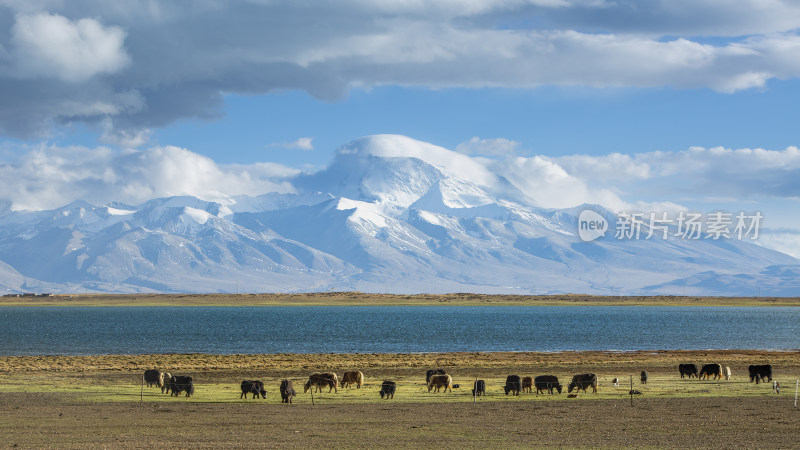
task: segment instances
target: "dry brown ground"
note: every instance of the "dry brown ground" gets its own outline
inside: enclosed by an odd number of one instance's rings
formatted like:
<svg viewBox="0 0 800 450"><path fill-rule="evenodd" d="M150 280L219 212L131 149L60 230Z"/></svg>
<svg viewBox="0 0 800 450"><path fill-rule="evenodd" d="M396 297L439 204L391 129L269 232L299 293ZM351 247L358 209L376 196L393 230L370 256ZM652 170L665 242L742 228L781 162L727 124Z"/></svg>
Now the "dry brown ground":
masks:
<svg viewBox="0 0 800 450"><path fill-rule="evenodd" d="M800 306L800 297L703 297L681 296L602 296L575 294L553 295L488 295L467 293L403 295L362 293L358 292L324 292L326 293L276 294L129 294L58 295L49 297L0 297L0 305L73 306L224 306L298 306L321 305L480 305L559 305L688 306Z"/></svg>
<svg viewBox="0 0 800 450"><path fill-rule="evenodd" d="M32 448L153 448L344 447L481 447L506 448L535 447L675 447L800 448L800 410L793 407L794 379L800 376L800 352L724 351L647 352L485 353L258 355L156 355L64 357L0 357L0 446ZM505 397L498 387L507 373L528 374L556 373L563 380L582 371L596 372L601 380L600 392L567 399L566 395ZM275 393L278 380L286 376L298 383L312 370L327 369L340 371L359 367L368 379L364 389L319 394L313 406L308 395L300 393L294 406L280 405ZM144 368L157 367L194 375L199 388L192 398L169 398L150 388L142 394L137 382ZM679 362L712 362L730 366L734 373L734 381L679 380L676 367ZM450 394L428 394L420 382L427 367L444 367L463 387ZM773 395L768 385L747 383L746 374L749 363L772 363L784 389L781 395ZM647 386L634 385L645 393L631 403L625 386L616 389L609 384L610 377L634 375L644 368L652 375ZM238 400L237 382L246 378L264 378L270 393L266 400ZM385 378L397 379L401 387L395 400L380 401L376 386ZM474 376L486 379L490 393L473 405L468 389Z"/></svg>
<svg viewBox="0 0 800 450"><path fill-rule="evenodd" d="M16 394L2 396L0 419L2 445L10 447L64 448L111 447L149 448L346 447L438 447L451 448L578 447L759 448L797 448L800 444L800 414L786 398L772 397L746 398L637 399L632 407L626 400L528 402L458 403L391 403L324 405L286 405L263 403L222 404L175 402L169 404L107 403L88 403L47 394L36 396Z"/></svg>

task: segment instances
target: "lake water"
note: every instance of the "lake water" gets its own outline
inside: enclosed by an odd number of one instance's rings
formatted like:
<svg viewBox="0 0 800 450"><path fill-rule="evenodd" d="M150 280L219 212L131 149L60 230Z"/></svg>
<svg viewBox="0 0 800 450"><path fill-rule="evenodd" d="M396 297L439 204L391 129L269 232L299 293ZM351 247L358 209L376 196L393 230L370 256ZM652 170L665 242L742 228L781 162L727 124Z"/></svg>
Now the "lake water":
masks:
<svg viewBox="0 0 800 450"><path fill-rule="evenodd" d="M0 307L0 355L53 355L188 353L232 354L237 353L295 353L497 351L542 351L595 350L618 351L673 349L800 349L800 308L776 307L604 307L481 306L475 307L432 306L380 306L376 307Z"/></svg>

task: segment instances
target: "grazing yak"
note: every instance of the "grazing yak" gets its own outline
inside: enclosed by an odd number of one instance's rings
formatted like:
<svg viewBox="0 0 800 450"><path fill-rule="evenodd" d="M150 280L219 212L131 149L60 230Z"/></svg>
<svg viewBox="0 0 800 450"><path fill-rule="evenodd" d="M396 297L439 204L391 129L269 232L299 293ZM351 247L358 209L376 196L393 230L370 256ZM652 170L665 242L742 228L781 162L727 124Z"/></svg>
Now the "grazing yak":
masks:
<svg viewBox="0 0 800 450"><path fill-rule="evenodd" d="M698 377L700 379L707 379L713 376L715 380L723 378L723 370L720 364L713 363L711 364L704 364L702 367Z"/></svg>
<svg viewBox="0 0 800 450"><path fill-rule="evenodd" d="M439 392L440 388L444 387L444 392L448 392L448 388L452 393L452 387L453 385L451 376L446 374L444 375L438 374L436 375L432 375L429 382L427 386L430 393L433 388L435 392Z"/></svg>
<svg viewBox="0 0 800 450"><path fill-rule="evenodd" d="M338 376L332 372L325 372L323 373L315 372L310 375L308 380L304 386L304 393L313 387L320 392L322 392L322 386L329 386L329 394L332 389L335 393L339 393L337 387L339 385Z"/></svg>
<svg viewBox="0 0 800 450"><path fill-rule="evenodd" d="M149 369L144 372L144 382L146 383L147 387L151 387L155 386L159 387L159 388L163 386L163 374L159 370L153 369Z"/></svg>
<svg viewBox="0 0 800 450"><path fill-rule="evenodd" d="M756 381L757 385L761 381L772 381L772 367L769 363L765 365L752 365L748 366L748 370L750 378L750 382Z"/></svg>
<svg viewBox="0 0 800 450"><path fill-rule="evenodd" d="M431 377L438 374L440 375L444 375L446 374L444 369L438 368L440 369L428 369L426 372L426 385L431 382L430 381Z"/></svg>
<svg viewBox="0 0 800 450"><path fill-rule="evenodd" d="M523 393L527 392L528 393L532 393L533 381L532 377L528 376L524 376L521 380L521 388Z"/></svg>
<svg viewBox="0 0 800 450"><path fill-rule="evenodd" d="M616 387L620 386L619 385L619 378L616 377L612 379L612 385Z"/></svg>
<svg viewBox="0 0 800 450"><path fill-rule="evenodd" d="M541 391L542 395L546 389L551 394L553 394L553 390L555 387L559 394L562 392L562 386L559 382L558 377L551 375L543 375L535 377L534 381L534 385L536 389L537 396Z"/></svg>
<svg viewBox="0 0 800 450"><path fill-rule="evenodd" d="M473 396L476 396L485 395L486 391L485 382L484 380L476 380L473 387L472 392Z"/></svg>
<svg viewBox="0 0 800 450"><path fill-rule="evenodd" d="M586 394L586 390L589 386L593 389L593 393L597 393L597 389L598 381L596 374L592 373L587 373L585 374L580 374L574 375L572 380L568 387L568 393L571 393L574 389L583 390Z"/></svg>
<svg viewBox="0 0 800 450"><path fill-rule="evenodd" d="M648 373L645 371L641 371L640 378L641 385L642 384L647 384L648 378Z"/></svg>
<svg viewBox="0 0 800 450"><path fill-rule="evenodd" d="M247 394L252 393L252 398L255 399L259 398L259 394L263 399L266 399L266 391L263 382L258 380L245 380L241 382L241 389L240 400L243 396L246 400Z"/></svg>
<svg viewBox="0 0 800 450"><path fill-rule="evenodd" d="M355 384L358 389L362 387L364 379L363 373L359 371L346 371L343 375L341 381L341 387L345 388L349 388L351 384Z"/></svg>
<svg viewBox="0 0 800 450"><path fill-rule="evenodd" d="M281 398L281 403L292 403L292 399L296 394L292 384L292 381L287 379L283 379L280 384L280 389L279 387Z"/></svg>
<svg viewBox="0 0 800 450"><path fill-rule="evenodd" d="M161 383L161 388L162 394L171 392L170 391L170 380L172 376L170 373L166 372L162 372L160 377Z"/></svg>
<svg viewBox="0 0 800 450"><path fill-rule="evenodd" d="M178 375L170 377L170 387L171 395L178 396L183 392L186 392L185 396L189 397L194 393L193 378L190 376L183 376Z"/></svg>
<svg viewBox="0 0 800 450"><path fill-rule="evenodd" d="M688 376L690 378L693 376L697 378L698 376L698 370L696 364L679 364L679 370L681 378L684 378L684 376Z"/></svg>
<svg viewBox="0 0 800 450"><path fill-rule="evenodd" d="M724 369L725 377L726 380L730 380L731 378L731 372L730 367L726 366Z"/></svg>
<svg viewBox="0 0 800 450"><path fill-rule="evenodd" d="M382 399L386 399L393 398L394 394L396 390L396 382L386 380L382 382L381 388L379 393Z"/></svg>
<svg viewBox="0 0 800 450"><path fill-rule="evenodd" d="M504 389L506 396L510 393L513 395L519 395L521 390L521 380L520 376L516 375L508 375Z"/></svg>

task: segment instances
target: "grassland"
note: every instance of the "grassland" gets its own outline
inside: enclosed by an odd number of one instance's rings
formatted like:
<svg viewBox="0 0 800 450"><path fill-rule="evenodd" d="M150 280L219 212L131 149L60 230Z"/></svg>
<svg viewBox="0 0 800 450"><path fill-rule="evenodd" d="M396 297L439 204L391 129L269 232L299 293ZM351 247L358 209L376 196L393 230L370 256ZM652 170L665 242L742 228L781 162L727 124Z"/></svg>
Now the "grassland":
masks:
<svg viewBox="0 0 800 450"><path fill-rule="evenodd" d="M800 375L800 352L725 351L634 352L357 354L183 355L139 355L0 357L0 445L41 448L131 447L232 448L251 447L509 447L751 447L796 448L800 443L800 410L793 408L794 382ZM595 372L601 381L598 394L581 392L575 400L565 394L505 396L501 388L506 375L556 374L565 385L574 373ZM302 392L302 384L310 371L329 370L340 372L352 369L363 370L367 381L363 388L313 394ZM163 396L158 389L141 387L141 372L153 367L195 377L196 393L191 398ZM732 368L732 380L680 379L676 364L718 362ZM461 387L450 393L427 393L423 372L430 367L443 367ZM771 385L748 382L746 365L767 362L773 364L776 378L784 387L780 395L772 393ZM240 399L239 383L245 378L265 381L268 399ZM281 378L292 378L299 391L293 406L280 404L277 388ZM384 378L399 383L394 400L380 400L377 387ZM469 390L475 378L487 380L487 395L474 400ZM641 369L650 372L649 383L643 386L637 378ZM643 393L632 401L628 393L632 376L634 388ZM610 382L615 376L623 380L619 387Z"/></svg>
<svg viewBox="0 0 800 450"><path fill-rule="evenodd" d="M543 306L565 305L624 306L800 306L800 297L704 297L682 296L625 296L563 295L489 295L465 293L458 293L437 295L429 294L408 295L376 294L356 292L326 292L320 293L286 294L123 294L57 295L46 297L0 297L0 306L234 306L399 306L455 305L460 306L501 305L522 306L538 305Z"/></svg>

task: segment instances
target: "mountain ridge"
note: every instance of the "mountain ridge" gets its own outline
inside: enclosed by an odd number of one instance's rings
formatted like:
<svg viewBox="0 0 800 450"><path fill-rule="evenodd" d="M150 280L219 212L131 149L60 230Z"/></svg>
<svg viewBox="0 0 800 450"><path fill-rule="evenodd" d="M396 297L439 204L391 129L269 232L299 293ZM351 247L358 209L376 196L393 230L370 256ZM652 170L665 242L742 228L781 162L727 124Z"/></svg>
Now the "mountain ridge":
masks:
<svg viewBox="0 0 800 450"><path fill-rule="evenodd" d="M800 261L787 255L740 240L614 239L615 213L598 205L582 205L561 209L541 208L500 174L494 174L465 155L405 137L378 134L343 145L328 168L312 174L300 174L293 181L296 193L233 197L227 202L212 202L189 196L156 198L134 206L115 202L98 206L80 200L50 211L3 211L0 215L0 289L7 293L42 291L59 293L80 292L303 292L329 290L404 294L462 292L510 294L559 293L652 295L755 295L800 295ZM605 237L584 243L578 235L579 214L589 208L607 220L611 228Z"/></svg>

